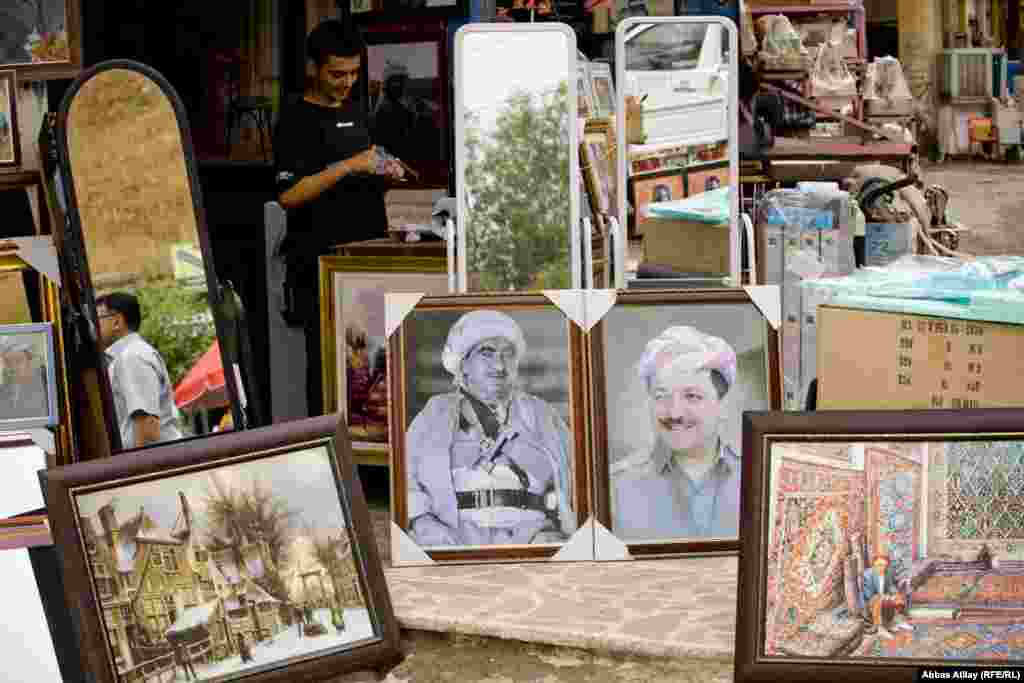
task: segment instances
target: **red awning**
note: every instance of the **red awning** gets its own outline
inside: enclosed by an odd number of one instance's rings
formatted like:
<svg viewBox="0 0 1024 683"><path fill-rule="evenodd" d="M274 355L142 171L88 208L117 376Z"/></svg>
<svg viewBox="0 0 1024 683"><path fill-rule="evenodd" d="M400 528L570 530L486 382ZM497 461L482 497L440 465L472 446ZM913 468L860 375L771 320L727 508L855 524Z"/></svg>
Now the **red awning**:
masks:
<svg viewBox="0 0 1024 683"><path fill-rule="evenodd" d="M193 366L175 389L175 402L179 409L184 411L205 410L227 407L229 403L226 388L225 377L218 342L214 342L210 349Z"/></svg>

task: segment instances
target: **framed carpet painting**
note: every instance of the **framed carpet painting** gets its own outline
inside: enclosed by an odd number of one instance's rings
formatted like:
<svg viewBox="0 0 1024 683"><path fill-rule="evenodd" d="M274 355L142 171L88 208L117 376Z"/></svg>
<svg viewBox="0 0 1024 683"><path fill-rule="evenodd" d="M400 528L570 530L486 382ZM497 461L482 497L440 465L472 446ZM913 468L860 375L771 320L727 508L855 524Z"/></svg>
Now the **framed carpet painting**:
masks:
<svg viewBox="0 0 1024 683"><path fill-rule="evenodd" d="M588 536L589 489L581 329L545 296L537 295L425 297L393 317L395 328L389 337L391 402L392 565L452 562L593 559L592 537ZM398 308L397 297L389 295L389 308Z"/></svg>
<svg viewBox="0 0 1024 683"><path fill-rule="evenodd" d="M185 679L268 683L302 680L325 680L354 671L389 668L400 662L399 636L366 505L351 458L347 429L331 415L155 447L130 457L105 458L40 473L70 612L80 633L82 666L97 683L174 679L181 668Z"/></svg>
<svg viewBox="0 0 1024 683"><path fill-rule="evenodd" d="M735 677L738 683L835 680L854 681L990 680L1024 660L1024 430L1024 409L988 409L984 410L778 412L746 413L744 423L742 528Z"/></svg>
<svg viewBox="0 0 1024 683"><path fill-rule="evenodd" d="M778 335L749 294L743 289L681 292L618 292L614 305L588 334L595 493L595 519L624 544L632 558L738 551L741 490L741 419L744 411L773 409L781 406ZM608 559L599 547L597 560Z"/></svg>
<svg viewBox="0 0 1024 683"><path fill-rule="evenodd" d="M346 416L355 459L360 464L389 465L385 293L390 292L422 292L439 295L448 293L448 278L444 259L428 257L368 257L329 256L320 258L321 350L323 373L323 405L326 413L341 412Z"/></svg>

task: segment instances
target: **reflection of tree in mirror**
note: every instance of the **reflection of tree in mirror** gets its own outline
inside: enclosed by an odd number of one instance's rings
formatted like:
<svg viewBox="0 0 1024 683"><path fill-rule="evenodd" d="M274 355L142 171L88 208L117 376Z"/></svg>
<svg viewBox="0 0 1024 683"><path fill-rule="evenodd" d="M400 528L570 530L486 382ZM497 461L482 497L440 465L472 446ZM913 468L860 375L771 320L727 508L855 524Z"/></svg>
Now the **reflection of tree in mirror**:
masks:
<svg viewBox="0 0 1024 683"><path fill-rule="evenodd" d="M205 290L198 290L175 286L168 286L167 282L152 281L135 289L142 311L142 322L139 332L164 358L172 384L177 384L200 357L213 343L216 337Z"/></svg>
<svg viewBox="0 0 1024 683"><path fill-rule="evenodd" d="M569 260L570 204L569 188L568 85L564 80L554 92L538 98L521 90L508 97L489 131L482 130L480 113L468 114L465 142L467 153L465 176L467 192L467 258L470 277L479 277L479 290L490 291L566 288L570 286Z"/></svg>

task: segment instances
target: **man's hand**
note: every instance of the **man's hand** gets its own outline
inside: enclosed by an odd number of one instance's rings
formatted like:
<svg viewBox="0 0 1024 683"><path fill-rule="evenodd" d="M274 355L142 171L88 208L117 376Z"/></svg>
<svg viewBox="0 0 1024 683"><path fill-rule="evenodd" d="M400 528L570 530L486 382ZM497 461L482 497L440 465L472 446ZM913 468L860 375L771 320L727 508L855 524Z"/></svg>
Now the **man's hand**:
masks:
<svg viewBox="0 0 1024 683"><path fill-rule="evenodd" d="M376 173L378 158L376 146L371 146L370 148L348 159L343 162L349 172L356 174L372 174Z"/></svg>
<svg viewBox="0 0 1024 683"><path fill-rule="evenodd" d="M460 545L452 533L451 529L432 515L427 514L413 520L411 530L418 544L422 546L449 546Z"/></svg>
<svg viewBox="0 0 1024 683"><path fill-rule="evenodd" d="M156 416L141 412L136 412L132 417L135 442L133 445L124 444L125 447L142 447L148 444L159 441L160 437L160 419Z"/></svg>

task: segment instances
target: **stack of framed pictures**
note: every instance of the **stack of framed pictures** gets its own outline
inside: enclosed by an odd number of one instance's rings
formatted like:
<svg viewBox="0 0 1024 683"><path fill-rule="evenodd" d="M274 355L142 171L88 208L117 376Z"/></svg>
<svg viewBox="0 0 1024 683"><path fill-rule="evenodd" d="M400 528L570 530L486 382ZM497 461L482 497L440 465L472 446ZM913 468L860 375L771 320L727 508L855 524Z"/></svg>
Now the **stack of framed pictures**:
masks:
<svg viewBox="0 0 1024 683"><path fill-rule="evenodd" d="M738 550L740 417L744 411L778 408L780 400L777 315L759 287L745 290L657 293L597 291L475 297L431 297L387 295L391 411L392 561L395 565L469 561L606 560ZM689 480L710 482L691 502L672 493Z"/></svg>

